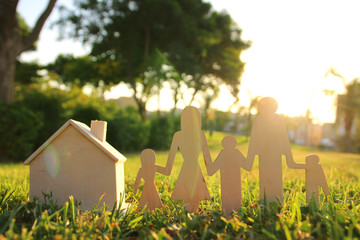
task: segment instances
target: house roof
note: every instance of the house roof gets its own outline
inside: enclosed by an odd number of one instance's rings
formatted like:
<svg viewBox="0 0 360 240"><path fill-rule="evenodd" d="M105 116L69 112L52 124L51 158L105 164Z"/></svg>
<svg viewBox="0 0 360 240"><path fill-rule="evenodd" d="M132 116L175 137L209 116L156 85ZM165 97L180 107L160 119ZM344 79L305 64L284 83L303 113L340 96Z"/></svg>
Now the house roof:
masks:
<svg viewBox="0 0 360 240"><path fill-rule="evenodd" d="M101 141L91 133L91 130L86 124L70 119L61 127L43 144L29 157L25 160L24 164L28 165L33 160L54 140L69 126L72 126L88 139L90 141L93 143L101 150L110 157L113 161L118 162L124 162L127 160L124 156L108 143L106 141L104 142Z"/></svg>

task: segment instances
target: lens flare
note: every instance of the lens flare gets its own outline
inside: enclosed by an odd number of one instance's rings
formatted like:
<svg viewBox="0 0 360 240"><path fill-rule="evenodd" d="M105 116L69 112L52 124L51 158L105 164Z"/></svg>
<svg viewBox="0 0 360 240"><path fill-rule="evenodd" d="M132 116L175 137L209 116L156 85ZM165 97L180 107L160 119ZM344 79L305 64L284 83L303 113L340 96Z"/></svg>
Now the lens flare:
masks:
<svg viewBox="0 0 360 240"><path fill-rule="evenodd" d="M56 149L53 145L50 145L45 149L44 154L44 159L46 168L51 177L54 178L58 175L60 167L60 160L59 155Z"/></svg>

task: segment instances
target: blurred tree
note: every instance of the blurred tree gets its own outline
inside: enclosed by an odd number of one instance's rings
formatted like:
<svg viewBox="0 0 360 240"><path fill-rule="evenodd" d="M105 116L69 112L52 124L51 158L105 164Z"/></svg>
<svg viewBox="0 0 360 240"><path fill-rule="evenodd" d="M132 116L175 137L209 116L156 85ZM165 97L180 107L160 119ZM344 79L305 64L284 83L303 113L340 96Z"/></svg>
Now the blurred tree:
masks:
<svg viewBox="0 0 360 240"><path fill-rule="evenodd" d="M150 128L149 139L147 145L147 147L154 149L169 149L170 147L173 135L176 131L174 129L174 122L171 115L166 115L160 116L156 115L155 117L151 118L150 119Z"/></svg>
<svg viewBox="0 0 360 240"><path fill-rule="evenodd" d="M46 20L50 14L57 0L49 0L47 7L42 13L38 19L33 29L27 28L25 22L17 14L16 10L19 0L2 0L0 3L0 101L11 102L13 97L13 88L15 69L17 57L23 52L32 49Z"/></svg>
<svg viewBox="0 0 360 240"><path fill-rule="evenodd" d="M135 108L130 106L126 108L122 108L114 115L112 119L107 120L108 124L108 129L112 130L107 132L107 141L115 148L122 152L127 151L138 151L145 148L148 142L150 130L149 123L148 121L144 122L141 118L140 114Z"/></svg>
<svg viewBox="0 0 360 240"><path fill-rule="evenodd" d="M206 92L204 95L204 100L205 100L204 104L203 119L202 121L203 129L205 129L209 130L210 134L210 136L212 136L214 128L214 120L215 116L214 112L211 108L211 104L213 100L215 100L218 95L219 91L218 87L217 89L216 87L214 91Z"/></svg>
<svg viewBox="0 0 360 240"><path fill-rule="evenodd" d="M253 97L249 89L248 91L250 99L249 106L248 105L247 122L247 133L249 137L251 134L253 116L252 113L253 110L257 110L257 106L259 101L261 98L261 96L257 96Z"/></svg>
<svg viewBox="0 0 360 240"><path fill-rule="evenodd" d="M346 83L345 77L341 74L334 68L330 68L327 72L326 75L330 74L341 79L343 83L345 90L345 94L338 94L337 99L337 121L339 116L343 117L344 128L345 132L344 147L344 151L349 152L352 150L352 136L351 132L355 118L356 114L360 114L360 86L358 78L353 79L350 83Z"/></svg>
<svg viewBox="0 0 360 240"><path fill-rule="evenodd" d="M43 68L40 65L35 62L24 62L16 60L16 69L14 77L15 83L25 84L29 84L38 82L41 78L40 74L37 72Z"/></svg>
<svg viewBox="0 0 360 240"><path fill-rule="evenodd" d="M142 119L146 119L146 102L148 98L159 86L163 78L146 76L148 72L157 72L164 69L152 64L165 59L160 56L165 56L177 71L189 88L193 89L192 101L197 93L207 88L212 88L215 84L206 77L210 75L221 80L230 86L233 95L237 96L240 78L244 65L240 59L240 52L249 47L249 43L242 41L240 37L241 31L232 21L230 16L226 12L218 13L211 9L211 5L200 0L96 0L74 0L75 10L63 10L61 19L57 22L62 34L67 27L69 36L80 40L91 45L91 54L99 61L116 62L117 70L105 81L114 83L125 82L132 88ZM180 80L176 78L173 82L175 104L179 97ZM167 80L172 77L168 75Z"/></svg>
<svg viewBox="0 0 360 240"><path fill-rule="evenodd" d="M6 159L11 160L22 161L26 158L33 152L36 140L41 129L43 125L42 118L37 114L27 108L21 104L13 103L8 104L0 101L0 160Z"/></svg>
<svg viewBox="0 0 360 240"><path fill-rule="evenodd" d="M337 115L343 117L343 120L345 132L345 145L344 151L348 152L352 151L353 146L352 145L352 133L351 131L355 121L355 116L360 113L360 85L357 78L353 80L353 81L345 86L346 90L345 94L339 94L337 97Z"/></svg>
<svg viewBox="0 0 360 240"><path fill-rule="evenodd" d="M95 63L90 56L75 57L71 55L64 55L60 54L53 63L48 64L46 67L50 72L56 74L56 79L60 82L64 84L71 85L75 84L80 86L84 86L88 83L92 84L97 85L99 81L99 73L96 68Z"/></svg>
<svg viewBox="0 0 360 240"><path fill-rule="evenodd" d="M108 63L106 62L97 63L93 57L86 55L85 56L75 57L71 54L65 55L59 54L53 63L48 64L45 68L49 71L49 75L51 79L63 84L72 88L76 86L81 88L88 84L92 85L98 96L103 97L105 90L107 90L108 85L104 84L104 79L106 82L107 76L113 74L111 71L116 71L116 66L114 66L115 62Z"/></svg>
<svg viewBox="0 0 360 240"><path fill-rule="evenodd" d="M215 111L214 112L214 130L217 131L224 131L227 126L228 128L228 126L232 121L231 117L231 113L229 112L225 112L217 110Z"/></svg>
<svg viewBox="0 0 360 240"><path fill-rule="evenodd" d="M64 96L61 94L62 90L49 88L45 90L37 89L36 86L31 86L29 87L24 87L23 92L20 94L22 98L17 100L16 103L33 112L41 119L42 125L41 129L38 130L37 136L33 142L36 148L42 144L67 120L67 116L65 116L64 111L62 104L64 101Z"/></svg>

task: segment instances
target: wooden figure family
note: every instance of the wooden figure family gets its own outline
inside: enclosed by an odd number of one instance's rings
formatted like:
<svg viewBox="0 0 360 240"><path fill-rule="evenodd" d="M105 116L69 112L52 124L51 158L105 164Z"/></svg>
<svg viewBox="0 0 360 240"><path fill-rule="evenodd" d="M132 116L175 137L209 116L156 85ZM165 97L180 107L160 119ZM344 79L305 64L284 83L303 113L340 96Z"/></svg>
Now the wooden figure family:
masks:
<svg viewBox="0 0 360 240"><path fill-rule="evenodd" d="M156 172L169 176L171 172L178 148L183 156L183 163L171 197L174 200L182 200L186 209L191 212L198 212L199 201L211 199L198 160L200 154L202 151L208 175L212 176L220 169L222 210L225 216L229 216L240 208L242 200L241 187L241 168L251 171L256 155L259 160L259 174L260 196L262 200L265 196L268 202L283 201L282 164L282 155L286 157L287 167L295 169L305 169L306 179L306 197L308 204L313 196L318 203L320 186L327 196L329 191L324 172L317 155L310 155L306 157L306 163L298 163L294 161L284 120L276 112L278 105L275 99L268 97L264 97L259 101L258 106L259 115L255 118L250 138L248 153L246 158L236 147L237 143L236 138L232 136L226 136L222 141L223 151L222 149L213 163L205 135L201 130L201 117L198 109L191 106L185 108L181 115L181 130L175 133L172 140L167 162L165 167L155 165L156 159L155 151L148 149L143 150L141 154L141 167L137 175L134 187L134 194L138 189L142 177L145 181L139 203L139 207L145 207L149 210L162 207L161 200L154 181Z"/></svg>

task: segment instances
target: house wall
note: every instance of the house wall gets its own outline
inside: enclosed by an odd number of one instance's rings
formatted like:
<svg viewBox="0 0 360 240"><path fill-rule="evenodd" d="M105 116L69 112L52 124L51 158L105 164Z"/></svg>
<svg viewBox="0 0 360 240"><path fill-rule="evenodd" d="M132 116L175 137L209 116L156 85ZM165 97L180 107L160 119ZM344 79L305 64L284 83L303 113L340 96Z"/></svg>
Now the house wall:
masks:
<svg viewBox="0 0 360 240"><path fill-rule="evenodd" d="M70 125L30 163L30 197L35 196L42 200L42 192L48 192L52 191L53 199L60 205L65 203L72 194L76 200L82 201L81 209L90 209L96 204L103 193L106 193L99 205L100 207L104 203L111 208L117 199L115 162L84 136Z"/></svg>
<svg viewBox="0 0 360 240"><path fill-rule="evenodd" d="M115 167L116 175L116 195L118 203L120 203L120 200L122 200L122 203L120 204L125 204L125 190L124 181L125 183L124 174L124 164L119 162L115 164L116 168Z"/></svg>

